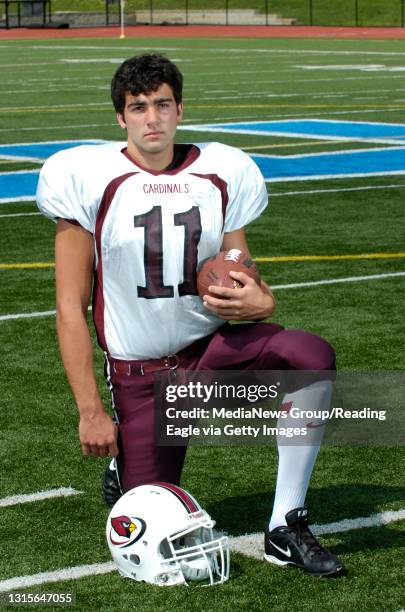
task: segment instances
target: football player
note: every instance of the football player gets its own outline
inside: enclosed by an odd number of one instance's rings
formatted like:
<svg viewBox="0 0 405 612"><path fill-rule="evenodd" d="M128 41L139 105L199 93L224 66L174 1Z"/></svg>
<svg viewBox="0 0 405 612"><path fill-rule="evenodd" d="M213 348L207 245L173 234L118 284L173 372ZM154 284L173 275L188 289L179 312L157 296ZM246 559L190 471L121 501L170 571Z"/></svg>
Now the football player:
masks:
<svg viewBox="0 0 405 612"><path fill-rule="evenodd" d="M141 484L163 481L179 485L186 447L156 445L154 438L154 373L179 367L188 370L254 369L259 370L311 370L321 373L316 382L286 395L283 406L328 410L335 359L333 348L323 338L304 331L284 329L280 324L262 322L273 314L275 302L270 288L240 272L232 275L243 287L236 289L213 287L203 301L197 296L196 273L199 262L221 250L238 249L249 252L244 228L264 211L268 198L263 176L251 158L240 150L219 143L174 145L176 129L183 116L182 76L175 64L162 56L150 54L129 58L117 69L112 81L111 92L117 119L126 136L124 142L82 146L57 153L47 160L41 172L37 197L40 210L57 222L55 255L56 263L57 329L63 363L80 413L79 434L83 455L114 456L114 469L108 473L110 489L119 486L119 494ZM275 499L271 517L265 532L265 559L280 565L293 565L318 576L338 576L346 572L341 561L321 546L309 530L305 497L320 444L320 436L309 445L278 445L279 463ZM98 341L106 356L106 376L112 392L116 421L109 416L101 401L94 374L92 344L86 318L92 290L93 317ZM243 325L229 325L230 320L250 321Z"/></svg>

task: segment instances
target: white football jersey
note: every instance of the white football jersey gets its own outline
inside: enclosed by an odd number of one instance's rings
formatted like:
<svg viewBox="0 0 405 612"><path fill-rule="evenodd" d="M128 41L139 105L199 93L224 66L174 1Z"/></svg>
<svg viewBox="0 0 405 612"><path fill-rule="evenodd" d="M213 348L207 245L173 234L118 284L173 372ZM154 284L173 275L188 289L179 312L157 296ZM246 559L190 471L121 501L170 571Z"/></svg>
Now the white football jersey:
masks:
<svg viewBox="0 0 405 612"><path fill-rule="evenodd" d="M260 215L267 204L267 191L261 173L249 156L238 149L217 143L190 145L176 145L176 152L183 151L184 158L178 167L160 172L150 171L139 166L127 155L125 143L110 143L99 145L85 145L62 151L49 158L42 168L37 193L38 206L47 217L74 221L93 234L95 243L95 274L93 298L93 315L99 343L112 357L129 360L158 358L175 353L194 341L211 333L222 325L224 321L205 310L196 288L196 270L200 262L220 250L224 234L241 228Z"/></svg>

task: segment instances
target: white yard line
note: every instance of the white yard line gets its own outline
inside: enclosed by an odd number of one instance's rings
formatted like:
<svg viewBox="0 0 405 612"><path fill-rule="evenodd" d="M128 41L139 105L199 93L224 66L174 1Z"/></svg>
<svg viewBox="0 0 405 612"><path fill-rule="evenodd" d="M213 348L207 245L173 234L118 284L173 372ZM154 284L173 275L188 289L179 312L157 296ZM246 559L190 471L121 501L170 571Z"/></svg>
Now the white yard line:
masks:
<svg viewBox="0 0 405 612"><path fill-rule="evenodd" d="M45 572L37 574L17 577L6 580L0 581L0 592L5 592L28 587L49 583L82 578L82 577L98 575L112 572L116 568L113 562L102 563L69 567L49 572Z"/></svg>
<svg viewBox="0 0 405 612"><path fill-rule="evenodd" d="M69 130L74 129L91 128L106 127L117 126L117 122L110 122L112 123L82 124L68 125L51 126L47 126L47 131L52 130L62 130L66 129ZM8 132L37 131L42 131L44 130L43 126L39 126L25 127L22 126L17 128L1 128L0 132Z"/></svg>
<svg viewBox="0 0 405 612"><path fill-rule="evenodd" d="M337 188L325 189L302 190L296 191L288 191L281 193L274 193L270 190L269 194L270 198L275 197L280 197L294 195L302 195L324 193L335 193L357 191L383 189L404 188L405 184L392 184L390 185L366 185L358 187L350 187L338 189Z"/></svg>
<svg viewBox="0 0 405 612"><path fill-rule="evenodd" d="M293 159L310 158L319 157L336 156L336 157L353 154L366 153L370 154L376 152L395 151L400 151L405 148L396 141L395 146L366 148L363 147L350 149L331 151L323 151L312 153L306 153L308 152L293 154L289 154L287 158L283 155L259 153L254 153L254 157L258 157L264 159L269 158L286 159L288 160ZM361 141L357 139L350 142L366 142L366 140ZM392 174L392 170L386 173L388 174ZM293 179L299 178L294 176ZM398 172L404 172L402 170ZM375 174L374 172L369 174ZM272 180L278 180L276 178Z"/></svg>
<svg viewBox="0 0 405 612"><path fill-rule="evenodd" d="M70 487L61 487L61 488L45 490L27 494L21 494L7 497L0 499L0 507L7 507L21 504L34 502L52 498L64 497L83 494L82 492Z"/></svg>
<svg viewBox="0 0 405 612"><path fill-rule="evenodd" d="M41 141L27 142L21 142L0 144L0 154L2 149L10 147L22 146L23 147L29 146L38 147L45 145L63 144L72 143L74 144L80 142L99 144L101 144L109 142L103 139L85 138L79 139L74 139L52 140Z"/></svg>
<svg viewBox="0 0 405 612"><path fill-rule="evenodd" d="M405 519L405 508L397 511L389 511L383 512L366 517L362 517L354 519L345 519L341 521L322 525L312 525L311 530L317 535L323 535L342 532L369 527L374 527L388 524L392 522ZM256 533L230 538L232 550L239 552L251 557L262 559L264 551L264 542L263 533Z"/></svg>
<svg viewBox="0 0 405 612"><path fill-rule="evenodd" d="M15 112L28 112L32 110L37 110L58 109L74 108L89 107L97 107L101 106L104 107L111 106L111 102L107 102L99 101L101 102L74 103L43 105L22 106L13 108ZM13 109L10 107L1 107L0 112L3 113L12 112Z"/></svg>
<svg viewBox="0 0 405 612"><path fill-rule="evenodd" d="M393 136L381 136L377 137L357 136L348 136L328 134L319 134L311 132L294 131L294 124L302 122L298 119L286 119L285 122L291 124L291 129L287 131L272 129L273 120L263 121L252 121L238 122L244 127L232 127L238 124L236 121L228 122L217 125L210 123L196 124L188 126L179 126L178 129L183 130L201 132L209 132L229 134L245 134L259 136L289 138L308 140L347 142L394 144L397 148L401 148L402 141L399 139L404 137L405 133L405 124L395 124L399 127L404 128L403 135L397 137ZM392 125L385 122L347 121L345 123L355 125L360 124L381 126L382 125L392 127ZM324 120L310 119L311 124L321 123L325 124L338 125L342 121L323 119ZM333 152L343 154L357 152L369 151L371 149L347 149ZM300 157L311 155L328 155L331 153L327 151L323 152L311 154L304 153L302 154L290 155L289 158ZM372 152L386 149L390 150L396 147L372 148ZM268 123L268 129L257 129L258 125ZM271 155L274 157L283 157L281 156Z"/></svg>
<svg viewBox="0 0 405 612"><path fill-rule="evenodd" d="M272 289L276 290L285 289L289 289L310 287L334 284L356 282L375 280L385 279L386 278L405 277L405 272L397 272L395 273L389 273L363 276L347 277L343 278L327 279L316 281L297 283L288 284L282 285L272 285Z"/></svg>
<svg viewBox="0 0 405 612"><path fill-rule="evenodd" d="M373 51L349 50L305 50L305 51L298 49L258 49L226 48L216 48L212 47L209 49L204 49L204 53L220 53L218 52L234 54L235 52L240 53L245 53L250 54L254 53L269 54L281 54L285 58L289 55L298 55L302 56L304 52L306 55L321 55L329 57L338 56L354 56L358 55L371 56L404 56L405 52Z"/></svg>
<svg viewBox="0 0 405 612"><path fill-rule="evenodd" d="M0 218L19 217L39 216L41 216L41 213L37 212L29 212L25 213L14 213L4 214L0 214ZM1 200L0 202L1 204Z"/></svg>
<svg viewBox="0 0 405 612"><path fill-rule="evenodd" d="M265 177L265 182L268 183L298 182L319 181L330 179L336 180L346 178L352 179L357 178L383 177L392 176L402 176L405 174L405 170L399 170L397 171L374 172L364 173L331 174L296 176L284 176L277 178L272 177L268 178ZM330 152L331 155L337 152ZM262 154L261 157L265 157Z"/></svg>
<svg viewBox="0 0 405 612"><path fill-rule="evenodd" d="M295 132L292 130L288 132L284 131L270 130L256 130L252 128L235 128L227 129L221 126L213 126L209 127L202 125L190 126L179 126L179 130L202 132L207 132L230 134L239 134L270 137L277 137L289 139L293 138L305 140L315 140L320 141L319 144L323 144L323 141L333 141L337 143L354 143L391 144L398 145L394 148L402 148L400 140L390 137L382 137L378 138L366 137L324 135L311 133ZM376 148L358 149L346 149L332 152L342 154L362 152L378 151L386 149L390 150L395 147L374 147ZM291 155L287 157L291 158L307 156L330 155L329 151L310 154L306 153ZM272 157L285 157L276 155L272 154ZM299 142L294 144L299 147Z"/></svg>
<svg viewBox="0 0 405 612"><path fill-rule="evenodd" d="M3 176L18 174L38 174L39 171L36 169L32 169L28 170L20 170L8 171L0 172L0 175Z"/></svg>
<svg viewBox="0 0 405 612"><path fill-rule="evenodd" d="M56 310L51 310L49 311L34 312L26 313L22 313L3 315L0 316L0 321L5 321L21 319L26 319L38 317L42 317L51 316L56 314Z"/></svg>
<svg viewBox="0 0 405 612"><path fill-rule="evenodd" d="M46 159L47 158L42 158L25 156L5 155L1 154L1 147L0 150L0 160L4 161L17 162L24 162L43 163Z"/></svg>
<svg viewBox="0 0 405 612"><path fill-rule="evenodd" d="M0 592L5 592L53 582L77 579L85 577L109 573L115 570L115 566L113 562L100 563L63 568L53 571L40 573L32 575L20 576L0 581ZM375 527L388 524L392 522L405 519L405 508L397 511L386 511L366 517L362 517L355 519L345 519L339 522L312 526L314 533L318 535L323 534L336 533L368 527ZM260 560L263 555L263 533L255 533L246 535L229 538L232 550Z"/></svg>
<svg viewBox="0 0 405 612"><path fill-rule="evenodd" d="M34 195L32 196L20 196L12 198L0 198L0 204L5 204L23 202L35 202L35 197Z"/></svg>
<svg viewBox="0 0 405 612"><path fill-rule="evenodd" d="M388 278L392 278L405 277L405 272L392 272L394 273L389 273L361 276L346 277L342 278L328 279L298 283L285 284L281 285L272 285L272 289L274 290L302 288L326 285L375 280L382 280ZM3 315L0 316L0 321L6 321L22 319L27 319L35 317L42 317L51 316L56 314L56 310L51 310L49 311L42 311L27 313L19 313Z"/></svg>

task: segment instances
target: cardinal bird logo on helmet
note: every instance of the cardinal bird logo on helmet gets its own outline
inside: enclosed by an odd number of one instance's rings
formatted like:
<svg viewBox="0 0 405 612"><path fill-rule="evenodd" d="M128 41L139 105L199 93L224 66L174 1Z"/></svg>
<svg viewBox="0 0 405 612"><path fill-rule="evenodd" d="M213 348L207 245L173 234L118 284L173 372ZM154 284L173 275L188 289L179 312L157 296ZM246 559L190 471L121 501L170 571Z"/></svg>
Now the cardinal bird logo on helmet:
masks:
<svg viewBox="0 0 405 612"><path fill-rule="evenodd" d="M122 548L130 545L137 541L142 536L146 529L146 524L143 519L136 517L129 517L125 515L123 515L116 517L112 517L110 521L110 542Z"/></svg>

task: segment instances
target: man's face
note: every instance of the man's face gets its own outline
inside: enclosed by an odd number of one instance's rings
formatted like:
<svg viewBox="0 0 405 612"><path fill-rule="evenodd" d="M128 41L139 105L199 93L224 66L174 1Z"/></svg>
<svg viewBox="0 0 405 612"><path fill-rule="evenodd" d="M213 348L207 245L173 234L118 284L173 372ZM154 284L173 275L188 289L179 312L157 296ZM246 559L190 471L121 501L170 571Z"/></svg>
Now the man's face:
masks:
<svg viewBox="0 0 405 612"><path fill-rule="evenodd" d="M128 144L128 151L142 158L172 150L176 128L182 117L183 109L182 104L177 105L170 85L162 84L159 89L148 94L142 93L136 96L127 92L124 110L123 114L117 113L119 125L127 130Z"/></svg>

